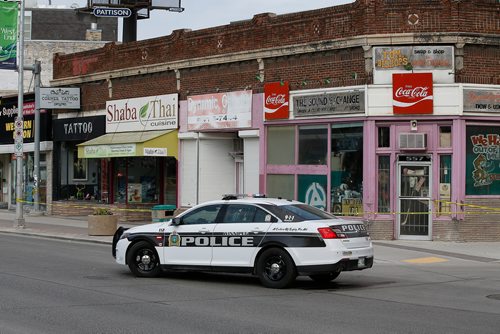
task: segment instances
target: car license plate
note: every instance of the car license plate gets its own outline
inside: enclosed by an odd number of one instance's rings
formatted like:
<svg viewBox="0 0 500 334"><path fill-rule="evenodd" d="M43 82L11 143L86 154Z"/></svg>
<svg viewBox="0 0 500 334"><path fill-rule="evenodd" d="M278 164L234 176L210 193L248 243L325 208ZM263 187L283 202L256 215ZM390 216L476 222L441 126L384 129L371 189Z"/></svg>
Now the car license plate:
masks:
<svg viewBox="0 0 500 334"><path fill-rule="evenodd" d="M364 267L365 265L365 258L359 258L358 261L358 267Z"/></svg>

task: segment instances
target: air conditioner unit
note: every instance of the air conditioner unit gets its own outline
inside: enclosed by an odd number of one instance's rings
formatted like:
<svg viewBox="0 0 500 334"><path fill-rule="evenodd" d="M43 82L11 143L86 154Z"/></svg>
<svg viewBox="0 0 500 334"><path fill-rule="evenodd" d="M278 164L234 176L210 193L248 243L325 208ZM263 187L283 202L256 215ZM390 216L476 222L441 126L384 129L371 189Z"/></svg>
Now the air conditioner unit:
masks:
<svg viewBox="0 0 500 334"><path fill-rule="evenodd" d="M425 150L427 147L427 138L425 133L400 133L399 136L399 148L402 150Z"/></svg>

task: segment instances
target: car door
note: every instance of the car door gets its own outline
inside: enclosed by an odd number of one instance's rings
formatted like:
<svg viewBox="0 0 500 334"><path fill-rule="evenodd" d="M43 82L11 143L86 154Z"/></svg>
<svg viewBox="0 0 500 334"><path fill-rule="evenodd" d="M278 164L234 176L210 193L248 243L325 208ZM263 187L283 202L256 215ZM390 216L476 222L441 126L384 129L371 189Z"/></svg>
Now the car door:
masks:
<svg viewBox="0 0 500 334"><path fill-rule="evenodd" d="M209 267L211 262L212 254L211 239L222 204L210 204L193 210L181 216L179 225L174 225L170 224L165 230L165 238L164 257L166 265L191 266L204 266Z"/></svg>
<svg viewBox="0 0 500 334"><path fill-rule="evenodd" d="M272 223L278 220L269 213L256 205L235 203L226 206L220 221L215 227L214 232L213 254L211 263L212 267L252 267L254 254L257 252L258 246L264 237Z"/></svg>

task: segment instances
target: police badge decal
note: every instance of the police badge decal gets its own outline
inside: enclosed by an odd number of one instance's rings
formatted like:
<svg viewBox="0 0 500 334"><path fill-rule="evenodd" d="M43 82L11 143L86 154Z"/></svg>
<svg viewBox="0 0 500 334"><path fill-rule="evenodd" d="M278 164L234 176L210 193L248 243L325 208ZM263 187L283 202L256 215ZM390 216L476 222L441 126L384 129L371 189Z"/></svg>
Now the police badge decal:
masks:
<svg viewBox="0 0 500 334"><path fill-rule="evenodd" d="M176 231L173 231L170 235L168 239L168 243L169 247L176 246L180 246L180 243L181 239L180 235L178 235Z"/></svg>

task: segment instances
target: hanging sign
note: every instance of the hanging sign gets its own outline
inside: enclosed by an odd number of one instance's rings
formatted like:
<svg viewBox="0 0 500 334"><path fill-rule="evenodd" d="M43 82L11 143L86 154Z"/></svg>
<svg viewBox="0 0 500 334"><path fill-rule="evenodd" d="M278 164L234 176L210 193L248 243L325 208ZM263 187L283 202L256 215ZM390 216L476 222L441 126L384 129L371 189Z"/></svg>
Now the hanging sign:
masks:
<svg viewBox="0 0 500 334"><path fill-rule="evenodd" d="M18 9L18 3L15 1L0 1L0 69L16 69L17 46L17 39L18 31L17 27Z"/></svg>

